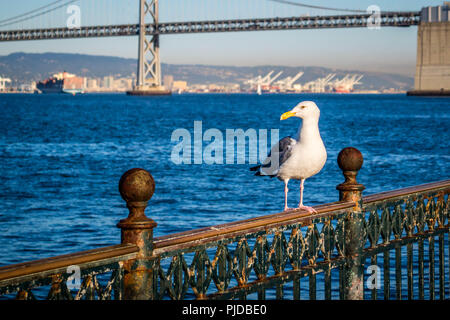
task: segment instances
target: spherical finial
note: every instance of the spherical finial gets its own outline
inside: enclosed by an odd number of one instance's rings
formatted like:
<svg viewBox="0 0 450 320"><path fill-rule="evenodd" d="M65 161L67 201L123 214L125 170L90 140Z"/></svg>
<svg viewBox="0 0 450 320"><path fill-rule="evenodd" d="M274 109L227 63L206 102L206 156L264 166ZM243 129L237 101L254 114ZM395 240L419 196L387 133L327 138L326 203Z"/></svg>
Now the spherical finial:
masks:
<svg viewBox="0 0 450 320"><path fill-rule="evenodd" d="M363 162L363 158L362 153L357 149L352 147L349 147L342 149L338 155L337 162L342 171L358 171L361 169Z"/></svg>
<svg viewBox="0 0 450 320"><path fill-rule="evenodd" d="M337 188L340 192L340 197L339 197L341 201L351 200L358 201L361 197L361 193L364 189L364 186L356 181L356 177L363 164L363 157L361 153L358 149L351 147L347 147L340 151L337 161L339 166L343 172L345 178L345 182L337 186Z"/></svg>
<svg viewBox="0 0 450 320"><path fill-rule="evenodd" d="M143 169L135 168L124 173L121 178L119 182L119 190L122 197L127 203L132 202L147 202L152 196L154 192L155 188L155 183L153 178L151 174L147 171Z"/></svg>

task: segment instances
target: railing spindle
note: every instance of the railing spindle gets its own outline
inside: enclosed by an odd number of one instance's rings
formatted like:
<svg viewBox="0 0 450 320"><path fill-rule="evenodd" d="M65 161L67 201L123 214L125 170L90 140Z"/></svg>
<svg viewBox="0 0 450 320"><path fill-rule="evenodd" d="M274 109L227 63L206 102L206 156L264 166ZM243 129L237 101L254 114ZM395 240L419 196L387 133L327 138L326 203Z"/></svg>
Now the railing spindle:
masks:
<svg viewBox="0 0 450 320"><path fill-rule="evenodd" d="M395 262L396 282L396 299L401 301L402 297L402 277L401 258L401 246L397 244L395 247Z"/></svg>
<svg viewBox="0 0 450 320"><path fill-rule="evenodd" d="M345 284L344 280L345 274L344 266L342 265L340 266L339 267L339 298L340 300L344 300L345 299L344 288Z"/></svg>
<svg viewBox="0 0 450 320"><path fill-rule="evenodd" d="M331 300L331 265L329 264L325 267L324 276L324 286L325 296L325 300Z"/></svg>
<svg viewBox="0 0 450 320"><path fill-rule="evenodd" d="M434 301L435 297L435 259L434 240L434 236L433 238L432 236L428 238L429 254L429 299Z"/></svg>
<svg viewBox="0 0 450 320"><path fill-rule="evenodd" d="M390 300L390 251L384 251L383 255L383 259L384 283L384 300Z"/></svg>
<svg viewBox="0 0 450 320"><path fill-rule="evenodd" d="M265 300L266 298L265 292L265 288L258 288L257 292L258 300Z"/></svg>
<svg viewBox="0 0 450 320"><path fill-rule="evenodd" d="M439 237L439 299L444 301L445 297L445 278L444 265L445 261L444 248L444 234L440 234Z"/></svg>
<svg viewBox="0 0 450 320"><path fill-rule="evenodd" d="M413 244L408 242L407 247L407 276L408 296L408 300L412 300L413 298L414 291L413 290Z"/></svg>
<svg viewBox="0 0 450 320"><path fill-rule="evenodd" d="M284 296L284 292L283 285L281 282L281 284L277 284L276 287L276 299L278 300L282 300Z"/></svg>
<svg viewBox="0 0 450 320"><path fill-rule="evenodd" d="M310 300L316 300L317 297L316 292L316 276L314 273L313 269L310 269L309 276L309 296Z"/></svg>
<svg viewBox="0 0 450 320"><path fill-rule="evenodd" d="M300 286L301 277L297 275L296 275L293 280L293 300L300 300L301 298L301 284Z"/></svg>
<svg viewBox="0 0 450 320"><path fill-rule="evenodd" d="M422 300L424 299L424 241L423 239L419 239L418 244L418 276L419 274L418 285L419 299Z"/></svg>
<svg viewBox="0 0 450 320"><path fill-rule="evenodd" d="M371 291L371 299L373 300L377 300L377 288L378 287L374 286ZM378 261L377 263L377 255L373 255L371 258L371 265L377 265Z"/></svg>

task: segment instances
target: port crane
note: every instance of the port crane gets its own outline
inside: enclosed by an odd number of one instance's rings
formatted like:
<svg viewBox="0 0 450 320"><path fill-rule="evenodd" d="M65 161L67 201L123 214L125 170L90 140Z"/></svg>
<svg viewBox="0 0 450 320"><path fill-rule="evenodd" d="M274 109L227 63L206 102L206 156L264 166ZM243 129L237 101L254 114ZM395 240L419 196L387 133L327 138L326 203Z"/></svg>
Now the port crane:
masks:
<svg viewBox="0 0 450 320"><path fill-rule="evenodd" d="M308 82L303 85L302 87L302 91L307 91L315 93L321 93L326 92L326 87L336 75L337 74L329 74L323 78L319 78L313 81Z"/></svg>
<svg viewBox="0 0 450 320"><path fill-rule="evenodd" d="M262 90L269 90L271 85L283 72L284 71L281 71L274 76L272 78L272 74L275 72L272 69L272 71L267 74L267 75L263 77L260 75L254 78L249 79L244 82L245 84L249 85L251 91L255 91L259 94L260 94Z"/></svg>
<svg viewBox="0 0 450 320"><path fill-rule="evenodd" d="M346 93L352 92L355 85L360 84L362 82L358 82L363 78L363 75L353 74L355 75L346 74L342 79L338 79L334 80L334 82L330 84L330 89L335 92Z"/></svg>
<svg viewBox="0 0 450 320"><path fill-rule="evenodd" d="M275 86L278 86L280 91L288 91L293 90L293 86L294 82L298 80L302 75L303 77L304 72L298 72L295 76L291 77L287 77L283 79L281 79L274 83Z"/></svg>
<svg viewBox="0 0 450 320"><path fill-rule="evenodd" d="M244 83L250 85L251 88L259 84L267 82L267 81L274 72L273 69L272 71L268 73L265 77L263 77L260 75L256 76L258 77L252 78L250 79L245 81Z"/></svg>
<svg viewBox="0 0 450 320"><path fill-rule="evenodd" d="M261 84L264 88L265 87L268 89L276 79L280 77L280 76L283 72L284 71L280 71L280 72L275 75L276 76L270 77L270 75L267 79L266 78L264 82L263 80Z"/></svg>
<svg viewBox="0 0 450 320"><path fill-rule="evenodd" d="M312 81L310 81L304 84L294 84L299 78L303 76L304 72L298 72L295 76L291 76L275 81L283 72L281 71L273 76L274 72L273 70L263 77L260 75L244 82L250 86L249 91L255 91L259 94L261 94L263 90L270 90L282 92L293 91L299 91L317 93L333 92L342 93L349 93L353 91L354 86L361 83L360 81L363 77L363 75L353 74L347 74L341 79L336 78L336 73L331 73L325 76Z"/></svg>

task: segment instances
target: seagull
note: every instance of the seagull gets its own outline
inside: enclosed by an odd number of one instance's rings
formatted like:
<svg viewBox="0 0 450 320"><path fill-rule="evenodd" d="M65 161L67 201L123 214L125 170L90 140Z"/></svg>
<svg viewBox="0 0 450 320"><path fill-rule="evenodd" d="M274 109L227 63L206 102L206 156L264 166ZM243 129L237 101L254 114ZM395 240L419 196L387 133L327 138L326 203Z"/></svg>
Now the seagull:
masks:
<svg viewBox="0 0 450 320"><path fill-rule="evenodd" d="M249 169L252 171L257 171L255 175L275 177L284 182L284 188L285 202L284 211L292 210L287 205L288 183L290 179L300 180L300 200L298 209L303 209L311 213L318 213L315 209L311 207L303 205L303 197L304 183L306 179L318 173L324 167L327 157L326 149L320 135L318 124L320 115L320 110L314 102L310 101L301 102L291 110L282 114L280 120L285 120L291 117L302 118L302 124L299 128L295 139L290 136L285 137L273 146L268 156L262 164Z"/></svg>

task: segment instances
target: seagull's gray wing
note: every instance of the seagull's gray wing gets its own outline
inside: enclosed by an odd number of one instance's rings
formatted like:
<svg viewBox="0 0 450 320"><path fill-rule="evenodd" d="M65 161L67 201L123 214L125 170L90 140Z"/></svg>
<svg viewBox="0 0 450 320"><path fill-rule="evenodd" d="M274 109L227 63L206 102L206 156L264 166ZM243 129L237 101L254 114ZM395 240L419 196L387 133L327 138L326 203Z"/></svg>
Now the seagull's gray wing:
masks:
<svg viewBox="0 0 450 320"><path fill-rule="evenodd" d="M273 177L277 175L279 169L285 161L291 156L292 147L298 142L290 136L286 136L273 146L268 156L261 165L250 168L251 171L257 171L255 175L260 176L265 175Z"/></svg>

